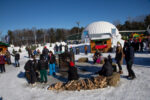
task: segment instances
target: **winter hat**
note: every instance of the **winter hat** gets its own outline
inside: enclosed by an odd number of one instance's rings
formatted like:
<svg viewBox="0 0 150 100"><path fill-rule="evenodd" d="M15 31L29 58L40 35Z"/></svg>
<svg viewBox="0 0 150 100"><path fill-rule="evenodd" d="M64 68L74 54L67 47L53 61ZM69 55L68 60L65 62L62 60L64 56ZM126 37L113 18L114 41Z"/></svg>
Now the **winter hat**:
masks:
<svg viewBox="0 0 150 100"><path fill-rule="evenodd" d="M74 67L75 63L74 65L74 62L71 61L70 64L71 67Z"/></svg>
<svg viewBox="0 0 150 100"><path fill-rule="evenodd" d="M48 48L46 46L43 48Z"/></svg>

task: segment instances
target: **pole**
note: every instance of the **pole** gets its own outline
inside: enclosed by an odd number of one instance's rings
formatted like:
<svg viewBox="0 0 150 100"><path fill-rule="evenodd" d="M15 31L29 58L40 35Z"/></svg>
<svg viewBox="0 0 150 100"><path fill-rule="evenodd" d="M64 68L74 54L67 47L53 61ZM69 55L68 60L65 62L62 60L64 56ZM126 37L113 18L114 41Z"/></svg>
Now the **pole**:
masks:
<svg viewBox="0 0 150 100"><path fill-rule="evenodd" d="M77 38L79 43L79 28L80 22L79 21L77 22L78 28L78 37Z"/></svg>

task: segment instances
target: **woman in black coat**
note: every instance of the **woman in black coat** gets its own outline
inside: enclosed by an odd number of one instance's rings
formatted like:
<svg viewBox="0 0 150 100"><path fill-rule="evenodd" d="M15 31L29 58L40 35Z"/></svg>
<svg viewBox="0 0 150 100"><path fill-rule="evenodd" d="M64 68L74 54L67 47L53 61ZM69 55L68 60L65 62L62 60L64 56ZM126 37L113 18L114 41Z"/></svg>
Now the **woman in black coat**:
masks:
<svg viewBox="0 0 150 100"><path fill-rule="evenodd" d="M111 63L109 62L107 58L104 59L105 62L102 68L98 73L100 74L98 75L107 76L105 77L110 76L113 74L113 69Z"/></svg>

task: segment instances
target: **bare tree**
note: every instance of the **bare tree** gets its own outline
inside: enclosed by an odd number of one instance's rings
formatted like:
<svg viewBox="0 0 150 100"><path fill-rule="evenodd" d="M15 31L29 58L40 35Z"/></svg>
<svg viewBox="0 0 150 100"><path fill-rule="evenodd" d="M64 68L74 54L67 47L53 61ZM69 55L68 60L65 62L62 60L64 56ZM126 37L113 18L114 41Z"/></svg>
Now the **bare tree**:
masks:
<svg viewBox="0 0 150 100"><path fill-rule="evenodd" d="M36 43L36 38L37 40L36 32L36 28L34 27L32 27L32 30L34 35L35 45Z"/></svg>

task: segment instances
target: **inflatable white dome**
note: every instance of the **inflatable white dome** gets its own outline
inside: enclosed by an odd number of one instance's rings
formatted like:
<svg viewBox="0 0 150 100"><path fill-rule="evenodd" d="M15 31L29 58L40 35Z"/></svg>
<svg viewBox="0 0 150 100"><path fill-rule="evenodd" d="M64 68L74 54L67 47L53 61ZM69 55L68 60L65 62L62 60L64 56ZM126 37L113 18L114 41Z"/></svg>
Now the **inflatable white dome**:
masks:
<svg viewBox="0 0 150 100"><path fill-rule="evenodd" d="M116 33L119 33L117 28L112 24L108 22L102 21L97 21L99 22L94 22L88 25L85 29L85 31L88 31L90 35L91 34L97 34L108 33L112 33L112 29L116 29Z"/></svg>
<svg viewBox="0 0 150 100"><path fill-rule="evenodd" d="M104 21L96 21L98 22L94 22L88 25L87 25L82 34L82 41L89 42L89 40L95 40L106 39L110 39L111 37L112 43L112 47L117 44L117 41L122 42L121 38L121 34L120 36L118 29L112 24L108 22Z"/></svg>

